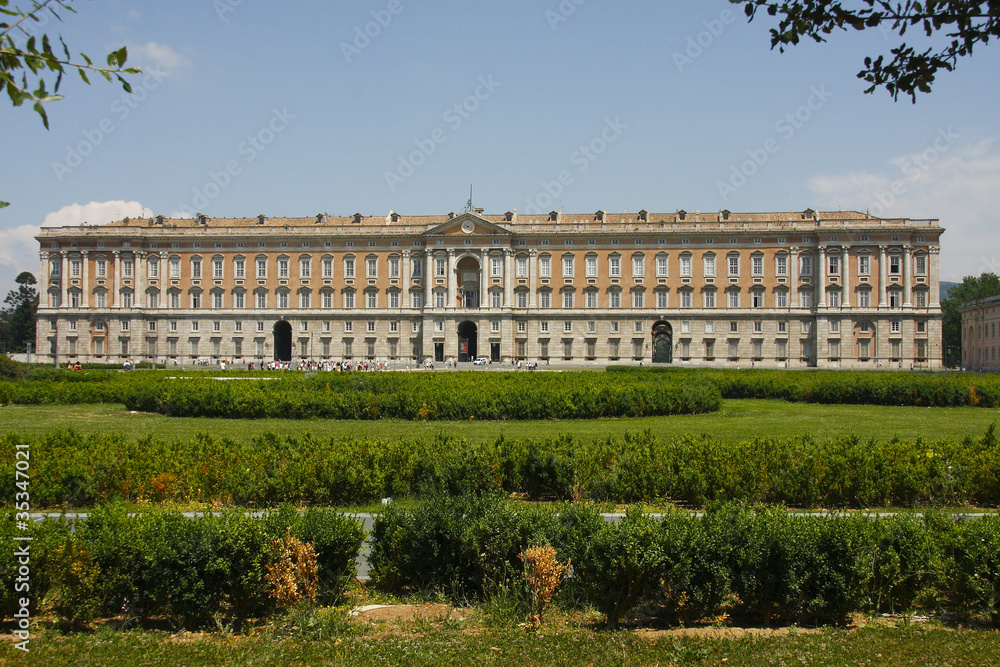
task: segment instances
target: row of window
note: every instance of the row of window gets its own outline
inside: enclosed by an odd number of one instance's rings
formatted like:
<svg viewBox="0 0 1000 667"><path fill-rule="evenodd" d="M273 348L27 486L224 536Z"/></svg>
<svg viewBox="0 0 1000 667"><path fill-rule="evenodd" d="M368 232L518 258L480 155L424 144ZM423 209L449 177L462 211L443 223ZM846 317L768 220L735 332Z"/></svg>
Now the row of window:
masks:
<svg viewBox="0 0 1000 667"><path fill-rule="evenodd" d="M726 276L739 278L741 271L741 255L736 251L726 254ZM553 257L544 253L538 256L538 270L540 278L552 278ZM357 278L357 259L353 254L341 257L344 278ZM655 256L655 277L669 277L669 254L660 253ZM254 278L268 279L269 257L261 255L254 258ZM631 256L632 277L644 277L646 270L645 254L636 253ZM764 253L755 253L750 256L750 276L764 277ZM575 277L576 255L564 253L561 257L562 277ZM312 279L312 256L303 254L298 261L298 278ZM828 276L841 276L842 260L840 254L828 254L826 272ZM364 257L364 277L379 278L379 256ZM707 253L702 256L703 277L716 277L716 254ZM329 279L334 277L334 256L324 255L320 260L320 278ZM599 277L599 258L595 254L584 257L585 277ZM215 256L210 261L212 279L225 279L225 257ZM238 256L232 259L234 279L247 279L247 258ZM622 256L615 254L607 258L608 276L622 277ZM281 256L276 259L278 279L290 279L291 257ZM203 279L203 257L189 257L189 278ZM789 255L780 252L774 258L776 276L788 276ZM168 278L181 279L182 258L175 255L168 258ZM691 277L693 256L690 252L679 255L680 277ZM386 258L389 278L400 278L401 258L395 254ZM804 277L813 275L813 255L800 255L799 260L799 274ZM519 254L515 259L515 275L520 278L528 278L529 258ZM869 276L871 272L871 255L858 254L858 276ZM927 275L927 254L920 253L913 256L915 275ZM503 257L492 256L488 262L491 277L503 277ZM902 257L896 253L888 256L888 273L895 276L901 273ZM434 276L447 278L447 257L435 256L434 261ZM151 256L146 265L149 278L160 278L160 259ZM411 258L411 277L422 278L424 258ZM95 271L98 278L107 277L107 260L100 258L95 261ZM69 269L72 278L80 278L81 259L72 257ZM133 276L133 259L122 259L122 274L126 279ZM51 260L51 276L59 277L61 269L59 260Z"/></svg>
<svg viewBox="0 0 1000 667"><path fill-rule="evenodd" d="M604 307L615 309L623 307L622 289L609 289L604 306L600 302L600 292L596 289L584 289L582 302L578 302L576 292L567 288L559 292L559 307L566 309L581 307L593 309ZM181 290L172 289L167 292L166 307L176 309L184 307L221 309L226 307L225 294L221 289L211 290L207 296L199 289L189 290L187 305L183 306ZM743 307L768 308L765 289L750 289L746 303L738 289L726 289L724 306L733 310ZM291 307L294 293L285 289L276 290L274 301L270 301L268 290L258 289L251 293L252 305L260 310L272 307L283 309ZM378 290L370 288L363 291L360 304L355 290L343 290L339 306L349 310L361 306L371 309L381 308ZM634 289L630 291L632 308L653 307L663 309L670 307L669 291L661 288L653 291L655 301L648 304L644 289ZM774 289L771 306L775 308L789 308L789 289ZM307 309L315 307L312 290L304 289L295 293L298 308ZM232 292L231 308L246 309L248 302L248 292L238 288ZM318 307L328 309L336 307L334 290L326 289L319 292ZM701 292L701 308L717 308L717 289L706 289ZM694 308L694 291L690 289L677 290L679 308ZM539 309L553 309L553 292L547 288L537 291ZM840 289L829 289L825 292L827 306L837 308L842 307L842 294ZM856 293L858 308L870 308L872 303L871 289L859 289ZM886 290L889 308L902 308L902 289ZM434 308L444 308L447 304L447 291L441 287L432 291ZM493 288L488 295L490 308L503 308L503 290ZM800 308L812 308L815 302L812 289L798 292ZM160 290L151 289L146 292L146 308L160 308ZM108 291L100 288L94 291L94 308L108 307ZM516 308L529 308L529 292L522 289L514 293ZM400 290L388 290L386 308L401 308ZM927 290L913 291L913 307L924 309L927 305ZM125 288L121 293L120 306L126 308L134 307L133 291ZM478 307L476 292L460 294L464 307ZM72 288L68 293L70 307L81 307L81 291ZM423 292L410 292L411 308L423 308ZM51 290L50 307L61 307L61 298L59 290Z"/></svg>

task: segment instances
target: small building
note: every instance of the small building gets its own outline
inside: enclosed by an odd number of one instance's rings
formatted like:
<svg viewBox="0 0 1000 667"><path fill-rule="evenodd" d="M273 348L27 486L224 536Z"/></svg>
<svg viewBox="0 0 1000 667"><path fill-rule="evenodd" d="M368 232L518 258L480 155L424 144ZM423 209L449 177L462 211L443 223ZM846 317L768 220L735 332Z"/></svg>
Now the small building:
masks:
<svg viewBox="0 0 1000 667"><path fill-rule="evenodd" d="M963 303L961 339L962 343L962 365L966 370L987 371L1000 371L1000 294Z"/></svg>

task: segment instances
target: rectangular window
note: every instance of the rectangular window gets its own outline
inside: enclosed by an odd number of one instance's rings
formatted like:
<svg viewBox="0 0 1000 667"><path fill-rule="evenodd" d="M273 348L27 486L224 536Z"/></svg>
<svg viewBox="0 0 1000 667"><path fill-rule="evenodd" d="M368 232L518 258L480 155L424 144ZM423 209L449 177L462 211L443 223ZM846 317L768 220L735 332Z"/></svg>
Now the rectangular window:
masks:
<svg viewBox="0 0 1000 667"><path fill-rule="evenodd" d="M612 290L614 291L609 292L609 308L621 308L621 292L617 290Z"/></svg>
<svg viewBox="0 0 1000 667"><path fill-rule="evenodd" d="M565 291L567 292L563 292L563 308L574 308L574 293L570 291Z"/></svg>
<svg viewBox="0 0 1000 667"><path fill-rule="evenodd" d="M869 308L871 303L871 291L866 289L858 291L858 308Z"/></svg>
<svg viewBox="0 0 1000 667"><path fill-rule="evenodd" d="M755 290L751 292L751 308L764 308L764 292L760 290Z"/></svg>
<svg viewBox="0 0 1000 667"><path fill-rule="evenodd" d="M899 308L901 304L900 294L900 290L890 290L888 294L889 308Z"/></svg>
<svg viewBox="0 0 1000 667"><path fill-rule="evenodd" d="M787 276L788 260L787 255L777 255L776 258L776 275L781 276Z"/></svg>
<svg viewBox="0 0 1000 667"><path fill-rule="evenodd" d="M828 303L829 307L834 308L839 308L841 305L841 292L838 290L830 290L828 293Z"/></svg>
<svg viewBox="0 0 1000 667"><path fill-rule="evenodd" d="M344 274L345 278L350 279L355 278L355 261L354 257L346 257L344 260Z"/></svg>
<svg viewBox="0 0 1000 667"><path fill-rule="evenodd" d="M619 357L619 339L608 340L609 360L617 360Z"/></svg>
<svg viewBox="0 0 1000 667"><path fill-rule="evenodd" d="M528 258L524 256L520 256L516 258L515 266L516 276L519 278L526 278L528 273Z"/></svg>
<svg viewBox="0 0 1000 667"><path fill-rule="evenodd" d="M858 255L858 276L868 276L870 273L870 268L871 260L869 255Z"/></svg>
<svg viewBox="0 0 1000 667"><path fill-rule="evenodd" d="M353 332L353 321L345 321L344 324L344 331L347 332Z"/></svg>
<svg viewBox="0 0 1000 667"><path fill-rule="evenodd" d="M657 255L656 260L656 273L657 277L668 277L668 257L665 255Z"/></svg>
<svg viewBox="0 0 1000 667"><path fill-rule="evenodd" d="M633 301L632 308L644 308L644 292L640 291L634 291L633 294Z"/></svg>
<svg viewBox="0 0 1000 667"><path fill-rule="evenodd" d="M300 279L307 279L311 278L311 260L307 258L300 258Z"/></svg>
<svg viewBox="0 0 1000 667"><path fill-rule="evenodd" d="M344 309L353 309L355 306L355 292L349 291L344 293Z"/></svg>
<svg viewBox="0 0 1000 667"><path fill-rule="evenodd" d="M418 257L411 259L411 269L412 278L422 278L423 258Z"/></svg>
<svg viewBox="0 0 1000 667"><path fill-rule="evenodd" d="M220 258L213 259L213 279L222 279L224 274L223 273L223 268L224 260Z"/></svg>
<svg viewBox="0 0 1000 667"><path fill-rule="evenodd" d="M727 257L728 263L728 275L731 277L735 277L739 275L739 255L732 255Z"/></svg>
<svg viewBox="0 0 1000 667"><path fill-rule="evenodd" d="M739 308L739 292L735 291L730 291L726 294L728 295L728 300L727 302L728 308L733 308L731 309Z"/></svg>
<svg viewBox="0 0 1000 667"><path fill-rule="evenodd" d="M610 256L609 259L609 277L620 277L621 273L621 265L619 256Z"/></svg>
<svg viewBox="0 0 1000 667"><path fill-rule="evenodd" d="M400 308L400 293L397 291L392 291L388 293L389 305L390 308Z"/></svg>
<svg viewBox="0 0 1000 667"><path fill-rule="evenodd" d="M775 291L775 308L786 308L788 300L787 297L787 291L783 290Z"/></svg>
<svg viewBox="0 0 1000 667"><path fill-rule="evenodd" d="M738 361L739 357L739 340L729 340L728 343L729 350L728 355L730 361Z"/></svg>
<svg viewBox="0 0 1000 667"><path fill-rule="evenodd" d="M682 255L680 258L680 273L681 277L687 278L691 277L692 267L691 255Z"/></svg>
<svg viewBox="0 0 1000 667"><path fill-rule="evenodd" d="M668 308L668 292L665 290L661 290L656 292L657 309L664 309ZM687 295L688 308L691 302L690 292L687 291L683 293ZM682 296L682 308L683 306L684 300Z"/></svg>
<svg viewBox="0 0 1000 667"><path fill-rule="evenodd" d="M502 307L502 292L499 290L494 290L490 293L491 301L491 308L497 309Z"/></svg>
<svg viewBox="0 0 1000 667"><path fill-rule="evenodd" d="M442 257L435 257L434 261L435 269L435 277L442 278L447 277L447 267L446 258Z"/></svg>
<svg viewBox="0 0 1000 667"><path fill-rule="evenodd" d="M539 292L539 308L547 309L551 307L551 294L548 290Z"/></svg>
<svg viewBox="0 0 1000 667"><path fill-rule="evenodd" d="M704 340L705 350L705 359L708 361L714 360L714 346L715 340Z"/></svg>
<svg viewBox="0 0 1000 667"><path fill-rule="evenodd" d="M564 332L565 332L569 333L573 331L573 322L571 321L564 321Z"/></svg>
<svg viewBox="0 0 1000 667"><path fill-rule="evenodd" d="M258 258L256 261L256 275L257 279L265 279L267 276L267 262L266 258Z"/></svg>
<svg viewBox="0 0 1000 667"><path fill-rule="evenodd" d="M830 276L839 276L840 272L840 255L831 255L827 258L828 260L828 272Z"/></svg>
<svg viewBox="0 0 1000 667"><path fill-rule="evenodd" d="M889 255L889 274L897 275L900 273L901 259L900 255Z"/></svg>
<svg viewBox="0 0 1000 667"><path fill-rule="evenodd" d="M70 274L71 278L79 278L81 274L81 260L76 258L70 260Z"/></svg>
<svg viewBox="0 0 1000 667"><path fill-rule="evenodd" d="M689 290L684 290L680 292L680 308L692 308L692 292ZM658 307L666 308L667 292L659 292L658 295L663 297L663 305Z"/></svg>
<svg viewBox="0 0 1000 667"><path fill-rule="evenodd" d="M640 277L644 276L644 256L635 256L632 258L633 266L633 277Z"/></svg>
<svg viewBox="0 0 1000 667"><path fill-rule="evenodd" d="M366 274L367 278L377 278L378 274L378 265L377 258L366 258Z"/></svg>
<svg viewBox="0 0 1000 667"><path fill-rule="evenodd" d="M585 265L586 277L591 278L597 277L597 257L593 256L589 256L585 258Z"/></svg>
<svg viewBox="0 0 1000 667"><path fill-rule="evenodd" d="M834 339L829 341L829 356L832 360L836 360L840 358L840 340Z"/></svg>
<svg viewBox="0 0 1000 667"><path fill-rule="evenodd" d="M159 265L159 261L155 259L151 258L147 264L148 278L158 278L159 270L158 272Z"/></svg>
<svg viewBox="0 0 1000 667"><path fill-rule="evenodd" d="M377 308L377 301L378 293L374 291L370 291L366 293L366 307L371 309Z"/></svg>
<svg viewBox="0 0 1000 667"><path fill-rule="evenodd" d="M133 278L133 268L134 264L132 259L123 259L122 262L122 272L124 278Z"/></svg>
<svg viewBox="0 0 1000 667"><path fill-rule="evenodd" d="M574 256L567 256L562 258L563 274L564 277L574 277Z"/></svg>
<svg viewBox="0 0 1000 667"><path fill-rule="evenodd" d="M223 292L213 292L212 296L213 302L212 308L219 309L223 308Z"/></svg>
<svg viewBox="0 0 1000 667"><path fill-rule="evenodd" d="M390 257L388 266L389 272L389 277L392 279L398 279L400 276L400 261L398 257Z"/></svg>
<svg viewBox="0 0 1000 667"><path fill-rule="evenodd" d="M920 308L926 307L927 303L927 293L923 290L918 290L914 292L915 307Z"/></svg>
<svg viewBox="0 0 1000 667"><path fill-rule="evenodd" d="M288 291L282 291L277 293L277 307L283 309L288 307Z"/></svg>
<svg viewBox="0 0 1000 667"><path fill-rule="evenodd" d="M197 309L201 307L201 293L191 293L190 299L191 303L191 308Z"/></svg>
<svg viewBox="0 0 1000 667"><path fill-rule="evenodd" d="M245 262L244 258L238 258L234 260L234 274L236 279L245 279Z"/></svg>
<svg viewBox="0 0 1000 667"><path fill-rule="evenodd" d="M195 258L191 260L191 277L194 279L200 279L202 274L202 264L201 259Z"/></svg>
<svg viewBox="0 0 1000 667"><path fill-rule="evenodd" d="M267 306L267 296L266 292L260 291L255 293L255 307L259 309L265 309Z"/></svg>
<svg viewBox="0 0 1000 667"><path fill-rule="evenodd" d="M926 255L915 255L915 273L918 275L925 275L927 268L927 259Z"/></svg>
<svg viewBox="0 0 1000 667"><path fill-rule="evenodd" d="M813 293L810 291L804 291L800 293L800 302L802 308L812 308L813 302Z"/></svg>
<svg viewBox="0 0 1000 667"><path fill-rule="evenodd" d="M501 277L503 273L503 261L501 257L490 257L490 273L491 277Z"/></svg>
<svg viewBox="0 0 1000 667"><path fill-rule="evenodd" d="M169 261L169 277L172 279L179 279L181 271L180 270L180 257L172 257Z"/></svg>
<svg viewBox="0 0 1000 667"><path fill-rule="evenodd" d="M834 319L829 319L828 322L829 331L832 333L839 333L840 329L840 320Z"/></svg>
<svg viewBox="0 0 1000 667"><path fill-rule="evenodd" d="M546 321L542 321L544 322L540 322L540 332L544 333L548 333L549 331L549 323Z"/></svg>
<svg viewBox="0 0 1000 667"><path fill-rule="evenodd" d="M333 277L333 259L329 257L324 257L321 263L322 269L322 277L325 279L329 279Z"/></svg>
<svg viewBox="0 0 1000 667"><path fill-rule="evenodd" d="M300 298L300 302L299 307L303 309L307 309L311 307L310 302L310 292L304 291L299 294Z"/></svg>
<svg viewBox="0 0 1000 667"><path fill-rule="evenodd" d="M704 308L716 308L716 292L713 288L712 290L706 290L703 294Z"/></svg>
<svg viewBox="0 0 1000 667"><path fill-rule="evenodd" d="M751 258L752 264L752 275L755 277L759 277L763 276L763 256L759 255L755 255Z"/></svg>
<svg viewBox="0 0 1000 667"><path fill-rule="evenodd" d="M376 322L374 321L368 321L366 325L368 333L372 333L376 332Z"/></svg>
<svg viewBox="0 0 1000 667"><path fill-rule="evenodd" d="M587 292L586 293L586 308L597 308L598 302L598 293L592 290Z"/></svg>
<svg viewBox="0 0 1000 667"><path fill-rule="evenodd" d="M812 256L805 255L800 258L800 276L812 276Z"/></svg>
<svg viewBox="0 0 1000 667"><path fill-rule="evenodd" d="M901 322L898 320L892 320L890 323L890 329L891 333L900 333L901 329Z"/></svg>

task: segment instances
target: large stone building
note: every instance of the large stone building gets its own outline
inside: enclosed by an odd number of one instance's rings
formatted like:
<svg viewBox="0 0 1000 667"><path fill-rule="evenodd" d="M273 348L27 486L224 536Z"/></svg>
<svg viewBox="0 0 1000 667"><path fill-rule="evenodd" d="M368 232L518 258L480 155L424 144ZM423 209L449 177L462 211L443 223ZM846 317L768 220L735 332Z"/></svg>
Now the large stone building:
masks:
<svg viewBox="0 0 1000 667"><path fill-rule="evenodd" d="M962 309L962 366L969 370L988 371L996 371L1000 370L1000 316L1000 295L964 302Z"/></svg>
<svg viewBox="0 0 1000 667"><path fill-rule="evenodd" d="M857 368L942 366L938 268L940 227L936 220L882 219L855 212L733 213L628 213L488 215L477 209L456 215L363 217L265 218L128 219L103 225L43 229L40 234L41 270L37 350L41 359L64 363L70 360L166 360L377 359L410 365L428 360L464 362L475 357L577 364L639 361L688 365Z"/></svg>

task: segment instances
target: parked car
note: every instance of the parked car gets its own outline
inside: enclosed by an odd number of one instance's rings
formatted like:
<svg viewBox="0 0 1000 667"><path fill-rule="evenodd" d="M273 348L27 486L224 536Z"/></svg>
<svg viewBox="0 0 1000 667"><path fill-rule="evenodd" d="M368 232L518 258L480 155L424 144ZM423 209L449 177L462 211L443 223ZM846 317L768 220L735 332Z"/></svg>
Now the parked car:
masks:
<svg viewBox="0 0 1000 667"><path fill-rule="evenodd" d="M490 363L490 359L487 357L479 357L474 360L474 365L487 365Z"/></svg>

